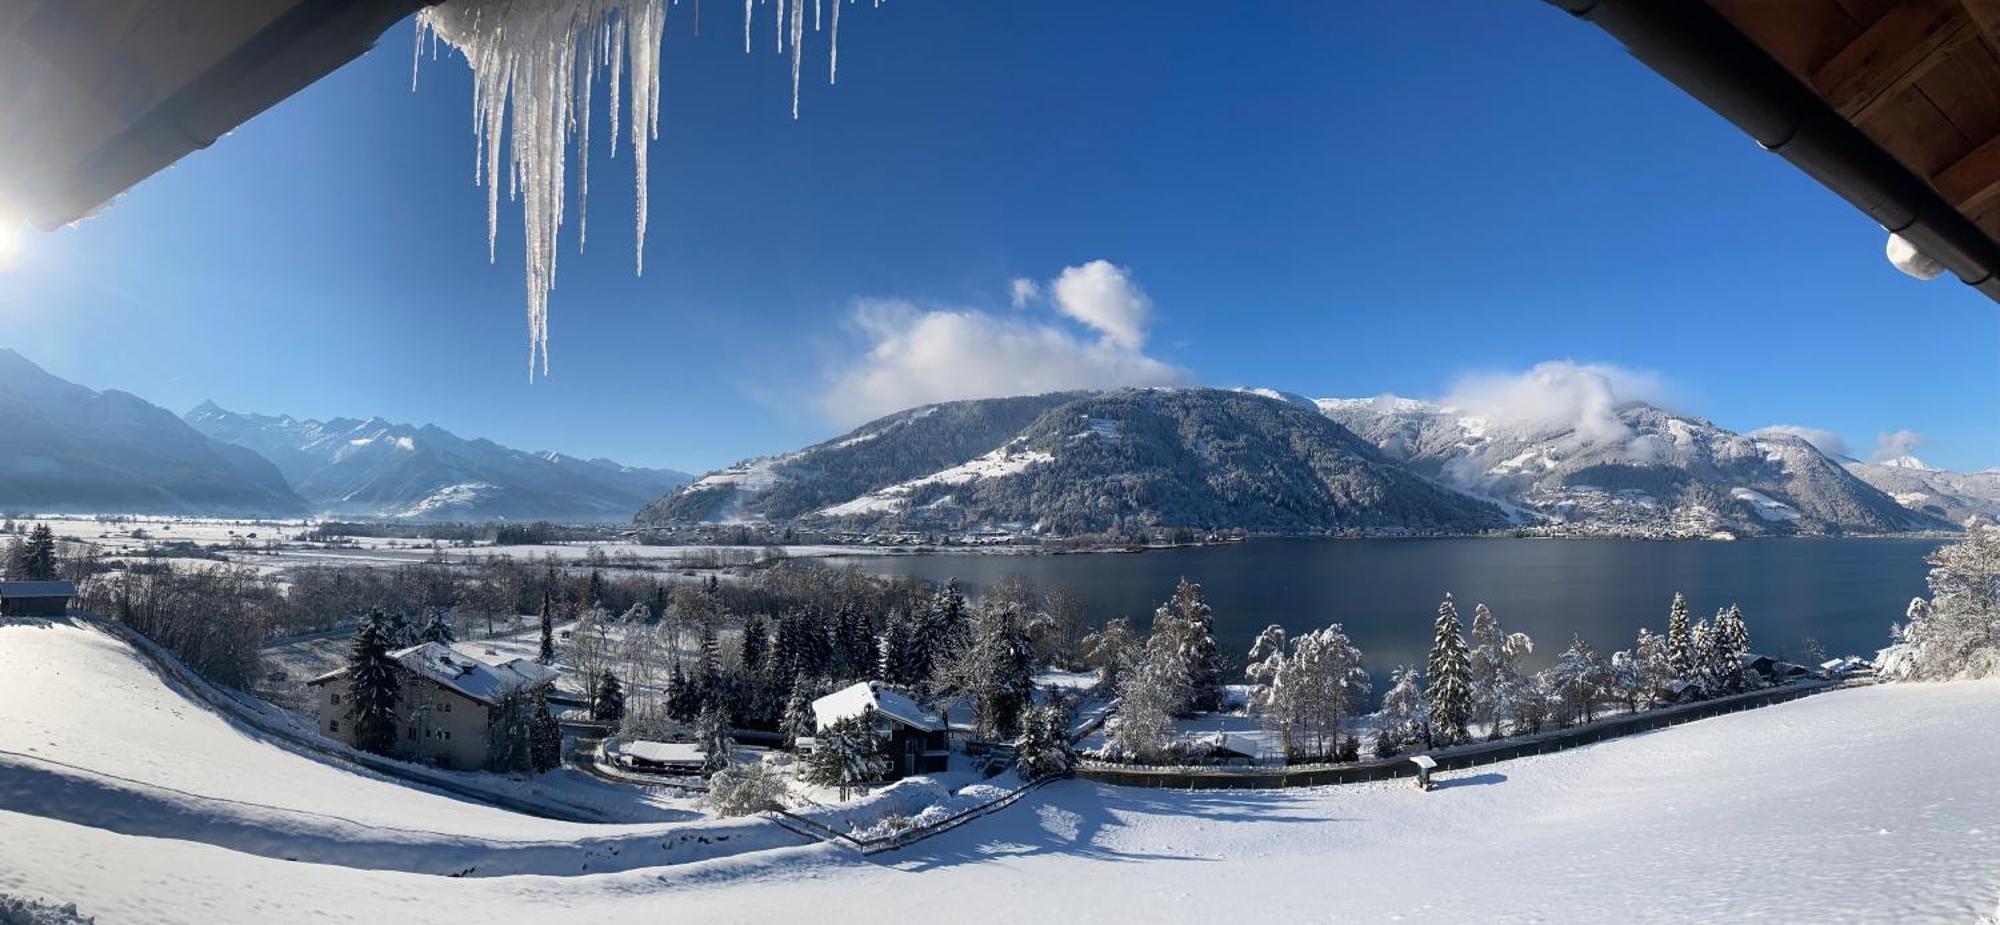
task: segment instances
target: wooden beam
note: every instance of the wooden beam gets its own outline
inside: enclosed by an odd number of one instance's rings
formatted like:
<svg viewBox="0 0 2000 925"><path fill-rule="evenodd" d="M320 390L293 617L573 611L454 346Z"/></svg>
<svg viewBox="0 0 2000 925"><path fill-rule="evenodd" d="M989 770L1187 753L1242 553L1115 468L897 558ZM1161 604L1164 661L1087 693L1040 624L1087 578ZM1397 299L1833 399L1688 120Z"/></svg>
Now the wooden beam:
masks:
<svg viewBox="0 0 2000 925"><path fill-rule="evenodd" d="M1944 168L1931 178L1932 184L1944 198L1961 212L1969 216L1976 213L2000 196L2000 137L1995 137L1977 147L1958 161Z"/></svg>
<svg viewBox="0 0 2000 925"><path fill-rule="evenodd" d="M1979 35L1966 8L1956 0L1904 0L1880 18L1812 75L1812 86L1839 114L1853 122L1865 117L1869 109L1913 84L1955 43Z"/></svg>

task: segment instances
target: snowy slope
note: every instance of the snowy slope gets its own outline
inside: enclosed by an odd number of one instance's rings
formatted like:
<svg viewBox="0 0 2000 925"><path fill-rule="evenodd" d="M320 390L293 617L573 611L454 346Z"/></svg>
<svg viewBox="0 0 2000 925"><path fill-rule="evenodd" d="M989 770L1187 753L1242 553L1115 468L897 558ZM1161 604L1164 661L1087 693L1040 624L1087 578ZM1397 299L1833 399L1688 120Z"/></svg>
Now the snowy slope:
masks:
<svg viewBox="0 0 2000 925"><path fill-rule="evenodd" d="M113 825L82 825L14 798L0 806L0 893L75 902L102 921L162 923L472 921L480 922L625 921L880 923L886 909L916 899L992 922L1425 921L1974 921L2000 905L2000 790L1988 778L2000 755L2000 737L1976 734L2000 708L2000 681L1845 690L1575 750L1444 775L1437 791L1419 794L1406 782L1276 792L1194 793L1062 783L1037 791L1014 807L905 849L866 860L831 846L781 847L660 867L617 862L611 872L453 878L332 863L292 862L196 841L120 834ZM112 652L51 650L11 627L0 630L0 653L26 644L45 658ZM197 762L234 745L210 737L168 760ZM88 754L113 750L58 731L46 746ZM9 746L34 744L7 696ZM258 786L233 777L228 788Z"/></svg>
<svg viewBox="0 0 2000 925"><path fill-rule="evenodd" d="M123 641L94 627L66 622L0 620L0 809L79 822L135 836L186 838L267 857L294 858L353 867L439 873L573 872L678 863L801 843L801 839L765 821L706 822L688 808L658 807L645 815L687 823L587 824L547 820L452 797L283 747L265 735L231 723L167 684ZM643 792L616 788L635 803L648 800Z"/></svg>
<svg viewBox="0 0 2000 925"><path fill-rule="evenodd" d="M375 418L319 420L232 412L206 401L183 416L188 425L217 440L252 450L271 460L317 512L333 515L439 520L533 519L624 521L639 507L689 479L684 473L625 466L606 459L581 460L558 453L515 450L483 439L467 440L434 425L416 427Z"/></svg>

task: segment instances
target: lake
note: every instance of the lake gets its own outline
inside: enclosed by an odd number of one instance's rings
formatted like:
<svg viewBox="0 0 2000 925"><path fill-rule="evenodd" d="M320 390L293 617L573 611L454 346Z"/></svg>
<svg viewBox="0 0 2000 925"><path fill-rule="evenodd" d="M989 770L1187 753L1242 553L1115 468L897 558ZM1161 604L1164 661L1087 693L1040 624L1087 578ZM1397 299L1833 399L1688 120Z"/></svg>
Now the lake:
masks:
<svg viewBox="0 0 2000 925"><path fill-rule="evenodd" d="M1889 625L1901 619L1911 596L1926 593L1924 558L1941 539L1763 539L1717 542L1590 539L1457 538L1356 540L1261 539L1235 545L1147 551L1133 554L1000 555L949 554L841 557L868 572L941 581L955 577L969 594L1018 573L1044 590L1065 586L1086 600L1092 620L1131 615L1142 628L1182 575L1201 583L1215 614L1216 638L1238 663L1260 629L1276 622L1294 633L1341 622L1380 684L1390 667L1425 660L1437 604L1446 590L1453 593L1469 633L1474 603L1486 602L1506 630L1529 633L1537 642L1534 665L1546 665L1577 635L1604 652L1630 647L1640 625L1663 633L1673 592L1686 593L1692 620L1733 602L1742 605L1755 651L1799 657L1805 637L1816 637L1830 655L1870 655L1889 642Z"/></svg>

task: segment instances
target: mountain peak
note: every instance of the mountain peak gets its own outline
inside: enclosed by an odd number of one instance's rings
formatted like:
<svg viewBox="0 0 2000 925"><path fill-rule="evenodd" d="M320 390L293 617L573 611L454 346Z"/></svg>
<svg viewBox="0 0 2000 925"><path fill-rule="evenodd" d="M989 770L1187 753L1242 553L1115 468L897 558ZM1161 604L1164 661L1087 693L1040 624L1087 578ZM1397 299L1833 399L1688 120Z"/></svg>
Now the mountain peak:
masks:
<svg viewBox="0 0 2000 925"><path fill-rule="evenodd" d="M1879 465L1895 468L1929 471L1933 469L1920 459L1910 454L1904 454L1885 460L1878 461Z"/></svg>

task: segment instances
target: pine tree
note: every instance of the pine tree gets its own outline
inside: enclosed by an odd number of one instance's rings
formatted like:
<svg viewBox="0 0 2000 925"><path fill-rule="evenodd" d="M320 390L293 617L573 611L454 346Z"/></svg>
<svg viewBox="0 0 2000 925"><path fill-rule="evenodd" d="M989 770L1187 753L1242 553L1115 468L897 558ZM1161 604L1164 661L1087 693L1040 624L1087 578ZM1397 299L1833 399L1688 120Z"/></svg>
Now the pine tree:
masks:
<svg viewBox="0 0 2000 925"><path fill-rule="evenodd" d="M880 753L880 742L875 731L877 720L872 707L859 715L845 718L817 732L814 749L806 756L804 777L809 783L839 788L840 799L846 800L851 790L858 785L878 779L886 765Z"/></svg>
<svg viewBox="0 0 2000 925"><path fill-rule="evenodd" d="M875 677L876 641L869 618L859 610L848 608L842 610L837 617L834 629L834 643L833 674L839 680L863 680Z"/></svg>
<svg viewBox="0 0 2000 925"><path fill-rule="evenodd" d="M544 590L539 615L540 641L536 661L543 665L553 665L556 660L556 651L553 624L553 615L550 592Z"/></svg>
<svg viewBox="0 0 2000 925"><path fill-rule="evenodd" d="M813 737L817 730L816 718L811 708L815 690L803 675L794 678L781 723L785 747L789 749L796 748L800 739Z"/></svg>
<svg viewBox="0 0 2000 925"><path fill-rule="evenodd" d="M1022 734L1017 744L1018 765L1024 777L1034 779L1068 773L1074 767L1076 755L1069 736L1072 714L1068 700L1053 696L1048 701L1030 708L1024 717Z"/></svg>
<svg viewBox="0 0 2000 925"><path fill-rule="evenodd" d="M1376 715L1376 737L1374 750L1377 757L1389 757L1400 753L1404 748L1420 743L1428 747L1431 741L1429 707L1426 701L1421 672L1405 666L1399 666L1391 672L1391 686L1384 696L1381 708Z"/></svg>
<svg viewBox="0 0 2000 925"><path fill-rule="evenodd" d="M1738 605L1733 605L1718 612L1713 630L1716 662L1714 670L1724 690L1731 692L1741 691L1746 686L1743 659L1748 655L1750 642L1747 628Z"/></svg>
<svg viewBox="0 0 2000 925"><path fill-rule="evenodd" d="M1222 686L1223 660L1213 635L1213 613L1206 603L1200 585L1182 577L1172 596L1156 610L1149 648L1162 647L1172 653L1175 672L1175 692L1179 705L1175 712L1186 714L1213 711L1219 706Z"/></svg>
<svg viewBox="0 0 2000 925"><path fill-rule="evenodd" d="M607 671L601 675L601 679L595 687L592 699L592 718L599 722L616 724L622 719L625 712L625 696L621 682L615 674Z"/></svg>
<svg viewBox="0 0 2000 925"><path fill-rule="evenodd" d="M760 614L753 614L746 620L743 632L740 651L742 667L746 673L758 674L764 666L765 658L769 643L768 626L765 617Z"/></svg>
<svg viewBox="0 0 2000 925"><path fill-rule="evenodd" d="M877 674L880 679L894 686L913 687L922 680L915 663L914 643L909 619L901 614L893 614L887 622L879 647Z"/></svg>
<svg viewBox="0 0 2000 925"><path fill-rule="evenodd" d="M429 612L428 618L418 637L419 642L449 645L455 641L455 634L446 607L432 607Z"/></svg>
<svg viewBox="0 0 2000 925"><path fill-rule="evenodd" d="M1719 691L1721 679L1715 668L1719 665L1717 638L1708 620L1695 622L1689 634L1690 657L1693 667L1690 681L1701 685L1705 693L1712 695Z"/></svg>
<svg viewBox="0 0 2000 925"><path fill-rule="evenodd" d="M1697 664L1689 625L1686 598L1676 591L1672 602L1665 641L1668 665L1678 679L1691 681L1695 679Z"/></svg>
<svg viewBox="0 0 2000 925"><path fill-rule="evenodd" d="M397 708L401 699L400 667L389 655L381 627L382 615L379 609L365 616L359 624L350 650L348 680L349 705L347 714L353 725L355 746L362 750L387 755L397 742Z"/></svg>
<svg viewBox="0 0 2000 925"><path fill-rule="evenodd" d="M1466 736L1466 725L1472 709L1472 695L1469 660L1460 622L1452 597L1448 592L1439 606L1435 626L1435 635L1427 663L1429 713L1432 736L1447 745L1462 741Z"/></svg>
<svg viewBox="0 0 2000 925"><path fill-rule="evenodd" d="M713 623L703 623L699 640L700 652L694 684L700 702L705 706L721 702L723 695L723 674L718 640Z"/></svg>
<svg viewBox="0 0 2000 925"><path fill-rule="evenodd" d="M729 766L732 746L729 725L729 716L725 705L719 702L712 702L703 706L697 722L697 736L705 752L702 774L712 774Z"/></svg>
<svg viewBox="0 0 2000 925"><path fill-rule="evenodd" d="M562 744L561 730L550 709L546 697L546 689L538 689L534 695L533 712L529 734L531 768L536 773L545 773L561 766L562 762L561 748Z"/></svg>
<svg viewBox="0 0 2000 925"><path fill-rule="evenodd" d="M680 664L677 660L672 666L667 687L666 710L669 719L681 723L693 722L701 708L701 697L687 677Z"/></svg>
<svg viewBox="0 0 2000 925"><path fill-rule="evenodd" d="M935 674L967 640L966 602L954 579L949 579L934 596L928 609L911 635L911 668L916 675L918 688L927 690Z"/></svg>
<svg viewBox="0 0 2000 925"><path fill-rule="evenodd" d="M20 559L21 579L42 581L53 580L59 576L56 542L52 529L45 524L38 523L29 533L21 549Z"/></svg>
<svg viewBox="0 0 2000 925"><path fill-rule="evenodd" d="M399 610L392 609L384 616L378 617L384 643L393 649L403 648L411 644L414 635L407 617ZM382 613L378 608L377 613Z"/></svg>
<svg viewBox="0 0 2000 925"><path fill-rule="evenodd" d="M1178 707L1179 664L1175 652L1164 647L1150 648L1120 675L1117 688L1118 707L1114 722L1107 727L1105 753L1113 759L1144 762L1154 760L1168 751L1174 740L1174 712Z"/></svg>

